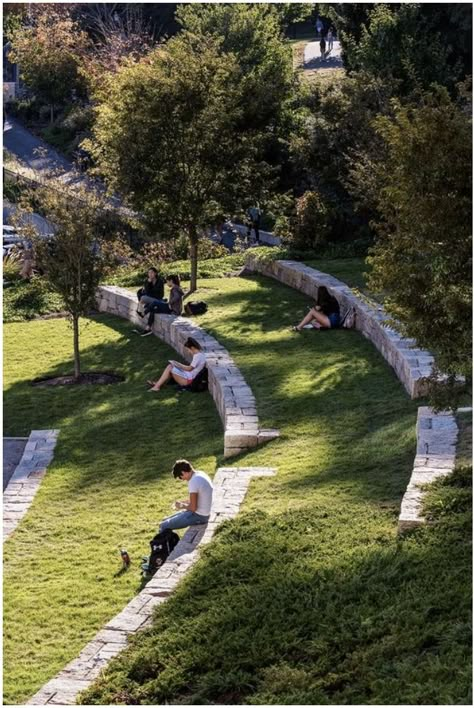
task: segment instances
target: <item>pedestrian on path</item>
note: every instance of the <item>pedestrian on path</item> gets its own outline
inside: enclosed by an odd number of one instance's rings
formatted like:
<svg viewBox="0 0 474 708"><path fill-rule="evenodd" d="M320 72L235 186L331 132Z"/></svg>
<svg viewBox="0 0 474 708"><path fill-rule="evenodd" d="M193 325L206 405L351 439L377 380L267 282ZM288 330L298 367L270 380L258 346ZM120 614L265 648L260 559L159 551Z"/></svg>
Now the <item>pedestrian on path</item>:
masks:
<svg viewBox="0 0 474 708"><path fill-rule="evenodd" d="M326 36L327 40L327 46L328 52L331 52L333 48L333 33L331 27L328 31Z"/></svg>
<svg viewBox="0 0 474 708"><path fill-rule="evenodd" d="M213 492L213 484L209 477L206 473L194 469L191 463L184 459L175 462L172 472L174 478L187 482L188 486L189 496L189 500L177 501L174 504L174 508L181 511L161 521L159 529L160 533L168 529L174 530L188 527L193 525L204 524L208 522L211 511Z"/></svg>
<svg viewBox="0 0 474 708"><path fill-rule="evenodd" d="M250 223L248 230L248 236L250 236L252 228L254 229L255 233L256 244L259 245L260 241L259 232L261 215L262 213L258 205L257 206L253 206L248 209L247 213Z"/></svg>
<svg viewBox="0 0 474 708"><path fill-rule="evenodd" d="M320 17L318 16L315 24L317 35L319 35L321 38L323 35L324 25Z"/></svg>
<svg viewBox="0 0 474 708"><path fill-rule="evenodd" d="M324 36L322 36L320 41L320 45L321 59L323 59L325 58L326 46L326 42Z"/></svg>

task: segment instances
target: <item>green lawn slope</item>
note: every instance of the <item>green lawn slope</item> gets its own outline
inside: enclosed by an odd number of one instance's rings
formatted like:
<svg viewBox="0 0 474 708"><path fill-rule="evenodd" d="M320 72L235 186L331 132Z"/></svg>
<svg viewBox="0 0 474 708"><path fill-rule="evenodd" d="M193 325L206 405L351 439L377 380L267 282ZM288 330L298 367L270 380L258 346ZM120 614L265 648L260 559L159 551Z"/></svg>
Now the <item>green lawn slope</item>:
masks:
<svg viewBox="0 0 474 708"><path fill-rule="evenodd" d="M36 377L73 371L72 353L72 330L65 319L4 325L4 435L27 436L31 429L60 428L60 433L53 461L25 518L4 547L3 591L4 595L4 702L23 703L82 649L95 633L137 593L140 586L139 563L160 518L169 514L179 489L169 473L176 457L186 453L197 465L213 472L223 448L223 428L210 395L191 396L184 402L171 386L157 399L146 391L145 380L157 374L175 352L154 338L143 339L131 333L131 325L117 318L101 316L82 325L82 362L84 370L115 371L125 376L125 382L116 385L55 388L32 388L28 383ZM120 576L120 547L125 545L134 561L129 572Z"/></svg>
<svg viewBox="0 0 474 708"><path fill-rule="evenodd" d="M399 541L396 534L399 505L411 472L415 447L416 404L409 400L395 375L368 341L352 331L290 333L289 326L301 317L307 304L304 296L267 278L205 280L199 294L211 307L199 321L228 348L255 393L261 424L281 429L280 439L237 458L235 464L278 466L278 477L254 481L237 519L224 525L170 600L158 609L152 629L136 636L130 648L109 666L104 676L81 698L84 703L104 704L223 703L466 703L470 681L468 667L469 557L464 526L440 534L439 525ZM115 369L126 373L127 383L86 392L30 390L26 380L69 364L65 323L53 321L6 326L6 418L10 434L22 435L31 427L61 427L56 458L25 521L5 547L5 693L10 702L21 702L63 666L138 589L137 569L115 579L117 547L126 542L135 557L145 545L161 512L166 514L177 490L167 474L173 457L184 455L212 473L221 460L222 430L209 396L174 395L170 389L155 399L143 391L142 381L163 364L170 351L153 338L129 340L127 323L103 316L85 328L87 368Z"/></svg>

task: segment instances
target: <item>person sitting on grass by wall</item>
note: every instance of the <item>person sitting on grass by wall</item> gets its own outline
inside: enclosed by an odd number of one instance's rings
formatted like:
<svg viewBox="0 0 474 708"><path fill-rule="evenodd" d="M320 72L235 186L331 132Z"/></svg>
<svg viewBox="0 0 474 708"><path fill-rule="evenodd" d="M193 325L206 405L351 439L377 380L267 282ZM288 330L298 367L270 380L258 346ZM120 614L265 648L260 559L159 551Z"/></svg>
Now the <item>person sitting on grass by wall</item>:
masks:
<svg viewBox="0 0 474 708"><path fill-rule="evenodd" d="M151 381L146 382L152 387L148 391L158 392L164 384L172 378L175 382L184 387L189 386L196 377L206 365L206 358L199 343L193 337L188 337L184 346L190 351L192 358L190 365L182 364L171 359L157 382Z"/></svg>
<svg viewBox="0 0 474 708"><path fill-rule="evenodd" d="M183 306L183 299L184 293L180 286L180 280L178 275L169 275L166 279L166 283L170 290L169 299L156 299L148 303L145 307L145 314L149 314L147 325L141 336L148 336L152 334L152 329L156 313L181 315Z"/></svg>
<svg viewBox="0 0 474 708"><path fill-rule="evenodd" d="M159 529L160 533L168 529L171 530L179 529L194 525L207 523L210 515L212 503L213 491L213 486L212 482L206 473L194 469L191 463L184 459L175 462L172 472L174 478L188 483L189 499L175 502L174 507L179 512L164 519L161 523Z"/></svg>
<svg viewBox="0 0 474 708"><path fill-rule="evenodd" d="M340 308L337 299L331 295L325 286L319 286L317 298L315 305L297 326L292 327L292 330L299 332L304 328L327 329L332 328L336 328L340 326Z"/></svg>

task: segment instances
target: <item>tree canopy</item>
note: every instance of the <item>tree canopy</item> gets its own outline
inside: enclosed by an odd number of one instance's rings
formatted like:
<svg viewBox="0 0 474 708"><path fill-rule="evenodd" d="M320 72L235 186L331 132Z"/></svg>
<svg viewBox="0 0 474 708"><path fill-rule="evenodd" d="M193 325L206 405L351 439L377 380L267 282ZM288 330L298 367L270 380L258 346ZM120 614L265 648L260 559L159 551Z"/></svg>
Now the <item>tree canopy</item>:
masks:
<svg viewBox="0 0 474 708"><path fill-rule="evenodd" d="M472 358L471 348L472 254L471 228L472 218L471 194L472 172L472 122L465 109L451 100L444 89L426 95L418 107L406 107L396 103L394 118L382 117L376 118L376 130L387 146L386 160L375 165L379 218L376 223L378 237L371 260L373 266L372 283L376 288L388 291L387 308L399 319L408 335L414 337L420 345L434 351L439 368L445 373L471 376Z"/></svg>
<svg viewBox="0 0 474 708"><path fill-rule="evenodd" d="M154 50L144 60L127 66L111 77L98 97L94 135L90 148L111 188L118 190L132 207L141 213L149 229L161 238L186 231L191 243L192 274L191 289L196 288L197 241L200 230L221 219L222 215L236 213L264 193L269 185L269 169L259 158L259 132L241 129L243 109L239 84L240 68L233 54L221 54L219 43L212 37L198 37L185 31L165 45Z"/></svg>

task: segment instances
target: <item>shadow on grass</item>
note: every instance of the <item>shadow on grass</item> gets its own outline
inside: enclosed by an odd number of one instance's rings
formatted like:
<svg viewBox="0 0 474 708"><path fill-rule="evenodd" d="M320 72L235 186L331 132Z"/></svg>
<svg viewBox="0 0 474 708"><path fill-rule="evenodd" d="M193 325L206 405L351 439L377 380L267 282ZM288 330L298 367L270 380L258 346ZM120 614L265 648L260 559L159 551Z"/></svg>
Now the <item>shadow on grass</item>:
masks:
<svg viewBox="0 0 474 708"><path fill-rule="evenodd" d="M149 394L144 381L160 372L173 351L159 340L152 341L129 337L130 325L116 318L109 317L100 322L123 335L121 340L82 349L82 366L84 371L112 369L122 374L127 381L113 386L78 386L67 389L61 388L31 389L28 380L16 383L6 389L4 396L5 417L10 433L16 435L29 433L31 429L60 428L60 435L56 449L53 465L83 465L81 476L74 481L78 488L99 483L98 469L109 470L107 485L121 484L142 485L156 479L157 471L153 463L154 449L167 459L166 450L182 450L182 455L191 458L202 453L203 441L220 440L220 449L208 451L219 456L223 451L223 429L210 394L180 395L173 386L166 387L158 397ZM65 361L45 371L43 376L56 376L70 369L70 363Z"/></svg>

